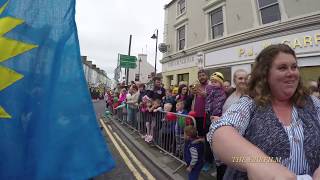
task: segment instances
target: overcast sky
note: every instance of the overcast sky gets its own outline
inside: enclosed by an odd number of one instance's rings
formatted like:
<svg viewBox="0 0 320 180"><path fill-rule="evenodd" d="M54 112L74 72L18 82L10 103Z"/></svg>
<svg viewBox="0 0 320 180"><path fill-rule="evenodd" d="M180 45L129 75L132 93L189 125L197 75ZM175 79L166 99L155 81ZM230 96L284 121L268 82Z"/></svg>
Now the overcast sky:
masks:
<svg viewBox="0 0 320 180"><path fill-rule="evenodd" d="M113 79L113 72L117 64L117 57L118 53L127 54L129 46L129 35L132 34L131 55L137 56L138 53L146 53L148 56L148 62L154 66L155 50L155 40L150 38L157 28L159 31L159 37L158 44L162 42L163 37L164 15L164 5L169 3L172 0L97 0L93 1L87 0L77 0L76 11L76 18L79 36L81 52L81 55L85 55L98 67L106 71L109 77ZM163 55L158 50L158 56L157 71L159 72L161 65L159 61Z"/></svg>

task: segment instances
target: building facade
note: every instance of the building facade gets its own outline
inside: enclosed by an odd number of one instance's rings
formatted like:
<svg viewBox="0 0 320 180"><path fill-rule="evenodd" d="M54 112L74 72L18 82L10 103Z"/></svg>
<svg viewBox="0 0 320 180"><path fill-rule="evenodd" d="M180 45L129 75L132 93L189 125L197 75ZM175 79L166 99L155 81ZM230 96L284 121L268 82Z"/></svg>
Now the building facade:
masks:
<svg viewBox="0 0 320 180"><path fill-rule="evenodd" d="M147 62L147 55L145 54L138 54L137 61L137 67L134 69L129 69L129 82L133 81L137 81L142 83L146 83L149 81L148 76L149 75L153 72L154 72L154 66Z"/></svg>
<svg viewBox="0 0 320 180"><path fill-rule="evenodd" d="M82 60L83 68L85 76L87 82L89 87L100 87L111 88L112 84L112 80L108 77L107 76L104 70L102 70L99 68L94 64L93 65L91 60L90 62L87 58L87 56L82 56Z"/></svg>
<svg viewBox="0 0 320 180"><path fill-rule="evenodd" d="M263 48L271 44L280 43L285 43L289 45L296 51L298 59L298 63L301 68L302 77L304 81L315 80L320 74L320 0L298 0L294 1L288 0L206 0L173 0L165 6L164 42L167 48L161 61L163 65L163 74L165 86L173 84L178 84L181 79L192 84L197 78L197 72L199 68L203 68L210 74L215 71L219 71L223 73L226 80L232 80L232 75L234 71L240 68L245 69L250 72L255 57Z"/></svg>

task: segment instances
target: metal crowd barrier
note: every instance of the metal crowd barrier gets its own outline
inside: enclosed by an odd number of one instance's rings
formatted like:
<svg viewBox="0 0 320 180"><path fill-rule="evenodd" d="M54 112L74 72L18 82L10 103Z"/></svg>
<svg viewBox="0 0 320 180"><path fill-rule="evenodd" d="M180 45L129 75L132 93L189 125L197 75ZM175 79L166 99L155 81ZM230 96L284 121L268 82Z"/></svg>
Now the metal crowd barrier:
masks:
<svg viewBox="0 0 320 180"><path fill-rule="evenodd" d="M196 120L192 116L169 112L160 111L156 112L144 112L138 111L136 115L136 122L131 121L127 119L127 112L126 105L121 105L114 109L113 114L115 119L131 128L133 131L138 133L140 137L144 138L146 142L154 145L166 154L174 158L178 161L182 163L174 172L176 172L185 165L184 158L184 127L188 125L196 126Z"/></svg>
<svg viewBox="0 0 320 180"><path fill-rule="evenodd" d="M127 117L126 104L122 104L120 105L115 108L114 109L114 116L119 122L124 123L126 121Z"/></svg>
<svg viewBox="0 0 320 180"><path fill-rule="evenodd" d="M157 123L156 128L156 132L159 132L158 133L155 140L156 146L161 150L170 156L181 162L181 165L173 172L176 172L182 167L185 165L184 158L184 127L188 125L191 125L196 126L196 120L192 116L175 113L169 112L160 111L157 113L159 113L156 117L156 121Z"/></svg>

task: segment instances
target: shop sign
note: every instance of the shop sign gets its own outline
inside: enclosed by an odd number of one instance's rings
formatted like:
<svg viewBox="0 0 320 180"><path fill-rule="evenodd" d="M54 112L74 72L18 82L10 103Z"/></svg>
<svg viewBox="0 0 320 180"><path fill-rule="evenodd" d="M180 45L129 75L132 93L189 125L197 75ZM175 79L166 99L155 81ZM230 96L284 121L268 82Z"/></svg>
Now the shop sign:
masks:
<svg viewBox="0 0 320 180"><path fill-rule="evenodd" d="M163 72L175 70L187 68L191 67L196 66L196 57L194 56L190 56L186 57L172 61L164 63L162 66Z"/></svg>
<svg viewBox="0 0 320 180"><path fill-rule="evenodd" d="M301 54L305 54L317 52L320 52L320 30L314 30L316 31L311 31L284 36L272 39L264 40L251 43L235 47L225 49L205 54L205 66L209 66L235 62L240 61L249 60L253 60L258 54L264 48L272 44L284 43L287 44L294 49L298 57Z"/></svg>

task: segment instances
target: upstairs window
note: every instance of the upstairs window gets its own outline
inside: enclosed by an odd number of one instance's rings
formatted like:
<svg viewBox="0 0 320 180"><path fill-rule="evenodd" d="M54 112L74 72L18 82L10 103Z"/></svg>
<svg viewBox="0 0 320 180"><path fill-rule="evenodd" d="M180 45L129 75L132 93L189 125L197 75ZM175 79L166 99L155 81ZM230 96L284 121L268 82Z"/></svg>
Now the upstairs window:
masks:
<svg viewBox="0 0 320 180"><path fill-rule="evenodd" d="M219 8L209 13L210 18L211 34L211 38L214 39L223 36L224 29L223 20L223 14L222 7Z"/></svg>
<svg viewBox="0 0 320 180"><path fill-rule="evenodd" d="M178 15L182 14L186 11L186 7L185 0L181 0L179 1L178 2Z"/></svg>
<svg viewBox="0 0 320 180"><path fill-rule="evenodd" d="M185 47L185 26L180 27L177 31L178 43L178 50L183 50Z"/></svg>
<svg viewBox="0 0 320 180"><path fill-rule="evenodd" d="M258 0L258 6L260 13L262 25L263 24L271 23L272 22L281 20L281 16L279 6L278 0Z"/></svg>

